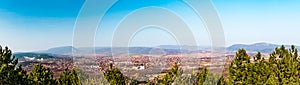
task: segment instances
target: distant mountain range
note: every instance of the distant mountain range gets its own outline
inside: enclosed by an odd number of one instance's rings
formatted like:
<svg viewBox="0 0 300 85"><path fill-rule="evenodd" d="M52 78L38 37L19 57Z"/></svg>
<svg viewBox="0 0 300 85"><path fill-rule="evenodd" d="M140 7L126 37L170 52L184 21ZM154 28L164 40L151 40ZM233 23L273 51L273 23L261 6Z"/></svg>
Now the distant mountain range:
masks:
<svg viewBox="0 0 300 85"><path fill-rule="evenodd" d="M71 46L68 46L51 48L47 50L32 52L30 53L42 53L58 55L68 55L74 53L84 54L88 54L93 53L90 49L95 49L95 53L100 54L113 54L111 53L118 54L126 53L133 54L170 54L189 53L194 53L205 52L209 52L210 48L211 47L199 46L187 46L169 45L159 45L161 46L153 47L113 47L115 48L107 47L97 47L93 48L91 47L79 48L75 48ZM255 52L270 53L277 47L282 46L280 45L273 44L267 43L257 43L253 44L235 44L226 48L227 51L231 51L233 52L243 48L244 49L250 52ZM283 45L286 46L288 48L292 46L290 45ZM295 46L298 48L300 48L299 46Z"/></svg>
<svg viewBox="0 0 300 85"><path fill-rule="evenodd" d="M51 48L47 50L32 52L30 53L42 53L53 54L64 55L68 55L74 53L83 54L87 54L94 53L90 50L92 49L95 49L95 53L100 54L121 54L125 53L134 54L171 54L188 53L197 52L201 50L205 50L210 48L211 47L197 46L187 46L169 45L159 45L161 46L153 47L112 47L90 47L76 48L71 46L67 46Z"/></svg>
<svg viewBox="0 0 300 85"><path fill-rule="evenodd" d="M47 50L45 50L34 52L37 53L42 53L55 54L69 54L73 52L73 51L77 51L77 49L72 46L62 46L64 47L59 47L51 48Z"/></svg>
<svg viewBox="0 0 300 85"><path fill-rule="evenodd" d="M266 43L256 43L254 44L248 44L250 45L242 44L236 44L226 48L228 49L226 50L231 51L237 51L238 49L242 49L242 48L248 51L255 52L270 53L273 51L275 51L273 50L277 47L283 46L281 45ZM290 45L283 45L287 48L289 48L292 46ZM300 47L298 46L295 47L299 49Z"/></svg>

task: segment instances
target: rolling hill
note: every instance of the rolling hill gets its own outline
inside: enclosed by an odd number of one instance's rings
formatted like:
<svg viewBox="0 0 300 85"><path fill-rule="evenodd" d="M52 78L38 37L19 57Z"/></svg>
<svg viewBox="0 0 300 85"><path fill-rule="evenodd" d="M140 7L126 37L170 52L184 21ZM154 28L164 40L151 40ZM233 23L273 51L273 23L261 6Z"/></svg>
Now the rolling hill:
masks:
<svg viewBox="0 0 300 85"><path fill-rule="evenodd" d="M242 48L248 51L253 52L259 52L266 53L270 53L277 47L283 46L281 45L266 43L256 43L254 44L248 44L250 45L244 44L236 44L231 46L226 49L229 51L237 51L238 49L242 49ZM292 46L290 45L283 45L287 48L289 48ZM300 48L299 46L296 46L296 48Z"/></svg>
<svg viewBox="0 0 300 85"><path fill-rule="evenodd" d="M95 49L95 53L100 54L113 54L111 53L118 54L126 53L133 54L170 54L189 53L197 53L201 51L205 51L210 50L208 46L204 47L205 46L182 46L182 48L179 47L181 46L175 45L159 45L161 46L153 47L112 47L114 48L108 47L94 47L76 48L69 46L59 47L51 48L47 50L32 52L30 53L38 53L34 55L29 53L25 55L31 55L35 56L40 54L57 55L68 55L73 53L73 52L81 54L89 54L94 53L89 49ZM227 51L236 51L243 48L249 52L255 52L270 53L277 47L281 46L281 45L266 43L255 43L253 44L235 44L226 48ZM292 46L290 45L283 45L288 48ZM295 46L298 48L300 48L299 46Z"/></svg>

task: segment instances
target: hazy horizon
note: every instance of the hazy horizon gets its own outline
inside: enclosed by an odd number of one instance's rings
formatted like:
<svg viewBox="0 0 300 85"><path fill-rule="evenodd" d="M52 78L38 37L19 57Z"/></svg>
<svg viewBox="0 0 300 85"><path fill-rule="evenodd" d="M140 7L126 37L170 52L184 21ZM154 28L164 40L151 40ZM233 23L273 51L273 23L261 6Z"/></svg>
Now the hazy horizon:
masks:
<svg viewBox="0 0 300 85"><path fill-rule="evenodd" d="M27 51L13 51L14 53L25 52L34 52L43 51L55 48L67 47L71 46L75 48L77 48L71 45L66 45L64 46L55 46L44 49L29 50ZM295 45L293 44L280 44L265 42L257 42L255 43L237 43L230 45L226 45L225 49L226 48L227 48L234 45L240 45L238 44L247 45L260 44L262 43L266 44L279 45ZM133 46L114 46L117 47L150 47L155 48L161 46L178 46L180 45L170 44L167 45L166 44L162 45L148 46L137 45ZM109 46L95 46L93 47L76 47L79 48L91 48L106 47L111 47ZM212 47L208 45L204 46L206 45L199 45L195 47L201 47L199 48L204 47L201 49L206 48L210 48ZM194 46L192 45L182 45L185 46ZM296 46L300 46L300 45L296 45ZM4 47L3 45L2 47Z"/></svg>

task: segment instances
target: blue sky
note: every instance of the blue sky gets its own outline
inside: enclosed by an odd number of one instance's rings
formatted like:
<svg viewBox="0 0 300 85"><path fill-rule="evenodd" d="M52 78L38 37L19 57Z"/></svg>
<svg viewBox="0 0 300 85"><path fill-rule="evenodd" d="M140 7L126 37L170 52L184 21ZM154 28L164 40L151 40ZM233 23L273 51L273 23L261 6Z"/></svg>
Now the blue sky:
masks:
<svg viewBox="0 0 300 85"><path fill-rule="evenodd" d="M47 49L53 47L64 46L68 46L72 45L74 25L78 14L85 0L32 0L28 1L20 0L0 0L0 44L3 46L9 46L14 51L20 52L21 51L31 51ZM298 36L300 29L300 1L298 0L212 0L216 10L218 13L225 32L226 44L227 46L238 43L249 44L259 42L268 42L278 44L293 44L300 45L300 36ZM97 46L106 46L110 44L110 40L115 27L120 20L129 13L141 7L154 6L167 8L171 10L181 17L184 21L188 23L192 30L199 45L210 45L209 36L200 19L195 18L196 16L191 9L185 6L180 1L174 0L164 0L162 1L146 0L133 1L129 0L122 0L121 2L110 9L104 18L97 32L96 40L95 42ZM148 45L171 44L177 44L175 39L167 32L155 28L144 30L136 34L132 41L131 45ZM150 12L146 14L151 14L151 10Z"/></svg>

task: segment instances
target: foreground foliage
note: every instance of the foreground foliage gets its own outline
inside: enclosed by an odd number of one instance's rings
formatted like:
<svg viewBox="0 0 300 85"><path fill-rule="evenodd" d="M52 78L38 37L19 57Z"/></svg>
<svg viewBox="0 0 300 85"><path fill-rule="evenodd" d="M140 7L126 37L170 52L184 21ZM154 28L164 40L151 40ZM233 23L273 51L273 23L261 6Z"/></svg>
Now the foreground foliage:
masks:
<svg viewBox="0 0 300 85"><path fill-rule="evenodd" d="M33 70L29 73L28 78L28 79L30 83L30 84L41 85L51 85L55 84L55 81L53 77L53 73L50 69L45 67L40 64L38 64L34 66Z"/></svg>
<svg viewBox="0 0 300 85"><path fill-rule="evenodd" d="M80 79L75 70L74 68L72 71L71 71L67 69L65 69L63 73L64 74L61 74L59 78L57 80L57 84L62 85L80 85Z"/></svg>
<svg viewBox="0 0 300 85"><path fill-rule="evenodd" d="M111 69L109 70L104 72L104 77L107 79L110 84L115 85L125 85L126 83L125 84L126 79L119 69L117 68L113 68L115 69Z"/></svg>
<svg viewBox="0 0 300 85"><path fill-rule="evenodd" d="M18 59L15 59L15 57L11 58L12 54L11 50L8 49L8 47L5 47L3 50L1 46L0 47L0 85L6 84L11 85L15 85L25 83L27 83L27 78L26 71L21 68L21 66L17 66L18 62Z"/></svg>
<svg viewBox="0 0 300 85"><path fill-rule="evenodd" d="M75 70L69 71L67 68L64 72L58 79L59 80L54 79L53 74L53 73L50 69L45 67L41 64L36 64L29 74L27 74L27 72L21 68L21 64L20 66L16 66L18 65L18 60L17 58L16 60L14 55L11 59L12 54L11 50L9 50L6 46L3 50L1 46L0 47L0 66L1 64L0 73L0 85L81 85L79 78L76 73Z"/></svg>
<svg viewBox="0 0 300 85"><path fill-rule="evenodd" d="M246 84L265 84L278 85L276 84L284 85L282 84L289 85L299 85L300 83L299 77L300 67L300 60L298 54L298 50L293 46L292 45L290 49L286 49L284 46L280 46L282 47L277 48L269 55L269 59L267 61L259 52L257 55L253 56L254 61L250 62L250 57L246 52L244 49L239 50L236 55L236 58L233 60L229 69L229 84L239 84L237 85Z"/></svg>

